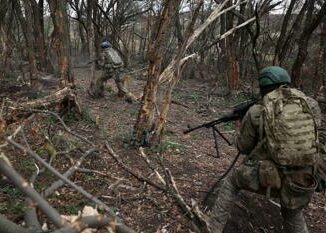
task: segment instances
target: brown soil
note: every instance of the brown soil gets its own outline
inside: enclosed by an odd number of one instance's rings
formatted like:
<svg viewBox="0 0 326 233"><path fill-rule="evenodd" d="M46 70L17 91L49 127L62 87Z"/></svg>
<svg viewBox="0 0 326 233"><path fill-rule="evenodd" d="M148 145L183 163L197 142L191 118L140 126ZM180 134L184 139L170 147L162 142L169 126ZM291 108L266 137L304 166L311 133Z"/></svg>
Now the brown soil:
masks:
<svg viewBox="0 0 326 233"><path fill-rule="evenodd" d="M104 98L96 100L88 97L86 90L88 86L90 71L86 68L78 68L74 70L79 100L86 118L77 121L66 118L73 130L95 142L98 147L102 149L100 154L90 157L83 163L82 167L94 170L99 173L76 172L71 179L115 209L118 215L130 226L140 232L165 232L157 230L164 228L171 232L190 232L191 226L189 221L185 218L171 198L166 194L140 182L120 167L105 150L104 141L108 142L125 163L135 171L158 182L151 170L140 155L138 150L131 147L129 143L139 107L139 103L127 103L116 95L116 88L112 79L108 83L106 93ZM223 140L219 139L220 158L216 158L213 140L210 130L202 129L187 135L182 134L188 125L195 126L204 122L215 119L235 103L242 100L244 96L222 98L214 95L209 96L210 84L199 80L190 79L181 81L174 92L174 99L176 103L182 103L190 108L173 103L169 116L164 140L159 148L145 150L147 155L163 176L160 161L170 169L182 196L189 204L192 199L200 204L211 186L226 169L236 154L235 148L226 144ZM224 232L229 233L234 232L281 232L281 218L279 208L268 202L263 197L249 193L241 193L235 203L231 218ZM58 190L58 194L50 197L49 201L64 214L77 213L85 204L91 204L75 191L67 186ZM324 194L316 194L312 202L304 212L311 232L321 233L326 231L326 206ZM58 125L50 121L47 117L36 116L25 130L28 137L35 150L40 149L44 143L44 133L51 131L58 133ZM13 208L13 205L22 205L22 195L15 193L16 201L12 201L13 191L7 187L0 192L0 213L5 214L16 221L20 221L21 215L20 208ZM18 153L8 148L7 153L14 165L27 179L34 170L33 161L26 155ZM130 89L135 95L140 95L145 82L145 77L140 74L132 79L130 83ZM58 169L63 172L71 166L70 159L65 156L57 156L53 164ZM36 187L39 191L55 180L49 173L44 173L39 178ZM219 127L228 138L232 138L234 130L232 123ZM75 139L70 139L73 144L85 150L87 146ZM72 159L77 159L81 152L75 151L69 154ZM96 123L90 121L96 118Z"/></svg>

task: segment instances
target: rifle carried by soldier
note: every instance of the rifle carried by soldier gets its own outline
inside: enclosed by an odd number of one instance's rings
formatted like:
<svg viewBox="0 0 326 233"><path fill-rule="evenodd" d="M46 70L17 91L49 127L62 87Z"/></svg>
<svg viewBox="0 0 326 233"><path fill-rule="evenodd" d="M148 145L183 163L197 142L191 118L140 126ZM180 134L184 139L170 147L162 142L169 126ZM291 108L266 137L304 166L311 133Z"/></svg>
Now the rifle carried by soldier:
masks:
<svg viewBox="0 0 326 233"><path fill-rule="evenodd" d="M229 144L227 145L232 145L232 143L218 130L217 125L223 123L229 122L232 121L241 120L245 115L249 108L255 104L256 104L257 100L253 99L241 103L235 106L231 112L225 115L220 118L189 129L184 131L184 134L187 134L198 129L203 128L212 128L212 132L214 137L215 147L217 155L218 158L220 156L219 155L217 135L218 134ZM231 163L227 170L223 173L210 189L204 199L203 203L207 206L213 200L215 200L217 193L216 189L217 190L220 182L231 170L237 161L240 155L240 151L238 153Z"/></svg>
<svg viewBox="0 0 326 233"><path fill-rule="evenodd" d="M216 120L211 121L195 127L193 128L187 129L189 130L184 131L184 134L187 134L195 130L202 128L210 128L215 126L221 123L238 120L238 119L242 119L251 106L252 106L258 101L254 100L251 100L240 103L233 108L232 112L229 113Z"/></svg>

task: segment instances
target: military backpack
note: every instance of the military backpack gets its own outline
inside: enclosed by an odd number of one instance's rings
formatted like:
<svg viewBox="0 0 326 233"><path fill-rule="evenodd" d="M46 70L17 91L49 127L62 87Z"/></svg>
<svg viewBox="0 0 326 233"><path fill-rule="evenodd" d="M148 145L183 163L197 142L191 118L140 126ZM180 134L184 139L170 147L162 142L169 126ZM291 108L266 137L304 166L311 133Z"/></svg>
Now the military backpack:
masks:
<svg viewBox="0 0 326 233"><path fill-rule="evenodd" d="M123 62L120 56L116 50L110 47L108 48L107 49L107 57L108 61L107 62L111 64L115 67L119 67L123 66Z"/></svg>
<svg viewBox="0 0 326 233"><path fill-rule="evenodd" d="M265 95L263 99L264 112L263 113L263 127L265 134L265 142L271 158L276 164L283 166L298 167L315 166L317 162L318 151L317 150L317 129L313 115L307 103L305 94L298 90L282 86L277 89Z"/></svg>

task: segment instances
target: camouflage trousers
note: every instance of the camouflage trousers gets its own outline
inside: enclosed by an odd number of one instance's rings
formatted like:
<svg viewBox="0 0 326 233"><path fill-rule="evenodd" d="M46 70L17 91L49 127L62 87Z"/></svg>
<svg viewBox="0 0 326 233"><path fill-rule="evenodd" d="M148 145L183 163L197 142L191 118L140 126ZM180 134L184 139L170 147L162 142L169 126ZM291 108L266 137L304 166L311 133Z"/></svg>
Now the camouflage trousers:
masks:
<svg viewBox="0 0 326 233"><path fill-rule="evenodd" d="M118 96L121 97L126 97L127 99L128 100L133 101L133 96L129 91L127 88L127 85L125 80L123 79L122 74L123 69L108 69L110 70L106 70L105 76L106 74L107 79L114 79L116 85L118 90Z"/></svg>
<svg viewBox="0 0 326 233"><path fill-rule="evenodd" d="M266 189L261 186L259 180L259 163L255 161L247 161L246 163L234 169L222 182L218 192L218 196L212 209L211 216L211 228L213 233L222 233L233 207L233 204L237 195L242 189L260 194L266 194ZM296 191L288 186L284 179L282 181L282 186L280 190L273 190L272 196L280 198L281 206L281 212L283 219L283 232L290 233L309 233L302 211L302 209L307 206L311 198L313 192L309 191L301 190Z"/></svg>

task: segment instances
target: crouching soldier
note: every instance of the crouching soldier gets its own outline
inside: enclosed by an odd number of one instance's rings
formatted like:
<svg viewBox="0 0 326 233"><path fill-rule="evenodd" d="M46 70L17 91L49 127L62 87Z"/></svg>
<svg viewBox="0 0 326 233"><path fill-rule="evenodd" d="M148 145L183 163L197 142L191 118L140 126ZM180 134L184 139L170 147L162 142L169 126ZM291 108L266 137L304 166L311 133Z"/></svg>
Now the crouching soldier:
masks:
<svg viewBox="0 0 326 233"><path fill-rule="evenodd" d="M271 196L280 198L281 212L283 219L283 232L290 233L305 233L309 232L301 209L308 205L317 186L315 175L315 170L318 155L317 146L317 127L320 123L320 110L316 101L308 97L298 90L288 87L291 82L290 76L284 68L272 66L261 70L258 78L262 99L250 108L241 123L240 132L236 139L236 144L240 152L248 156L244 163L232 171L222 182L218 196L212 208L211 219L211 228L213 233L222 233L237 194L241 190L246 190L265 195L269 198Z"/></svg>

